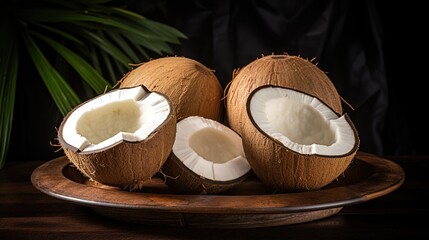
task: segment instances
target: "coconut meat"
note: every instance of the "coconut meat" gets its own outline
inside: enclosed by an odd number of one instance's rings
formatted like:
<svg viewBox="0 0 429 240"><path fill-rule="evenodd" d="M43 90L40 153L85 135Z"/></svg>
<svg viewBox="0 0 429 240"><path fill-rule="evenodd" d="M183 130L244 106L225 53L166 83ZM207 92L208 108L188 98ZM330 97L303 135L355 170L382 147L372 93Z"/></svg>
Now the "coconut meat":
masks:
<svg viewBox="0 0 429 240"><path fill-rule="evenodd" d="M171 110L167 100L161 95L157 93L145 91L143 87L139 86L131 88L115 90L87 102L80 106L69 115L63 127L63 139L69 144L83 152L95 151L115 144L122 141L137 142L145 139L167 119Z"/></svg>
<svg viewBox="0 0 429 240"><path fill-rule="evenodd" d="M336 156L343 155L349 152L354 148L356 139L352 128L344 116L338 117L337 114L315 97L290 89L279 87L264 87L256 91L252 96L250 102L250 115L257 127L271 137L277 140L289 149L302 154L315 154Z"/></svg>
<svg viewBox="0 0 429 240"><path fill-rule="evenodd" d="M247 161L242 144L241 137L236 133L222 124L213 120L197 116L193 116L184 119L178 122L175 142L173 146L173 152L178 159L189 169L200 176L215 181L227 181L236 179L244 175L250 170L250 166Z"/></svg>

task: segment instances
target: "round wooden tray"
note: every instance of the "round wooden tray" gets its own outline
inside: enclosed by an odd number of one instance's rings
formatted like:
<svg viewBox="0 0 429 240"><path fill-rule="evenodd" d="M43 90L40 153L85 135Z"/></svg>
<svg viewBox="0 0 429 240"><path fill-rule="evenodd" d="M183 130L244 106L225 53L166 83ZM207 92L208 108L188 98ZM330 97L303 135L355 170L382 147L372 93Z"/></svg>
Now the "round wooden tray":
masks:
<svg viewBox="0 0 429 240"><path fill-rule="evenodd" d="M31 178L32 184L40 191L51 196L73 203L90 207L103 216L124 221L152 225L228 228L242 228L276 226L306 222L324 218L338 213L344 206L361 203L388 194L401 186L405 178L404 173L400 166L389 160L370 154L359 152L352 163L342 176L328 186L316 191L277 194L267 188L253 175L236 187L220 195L185 195L177 193L164 184L163 179L156 177L146 183L142 190L130 192L91 181L86 178L71 164L65 156L54 159L43 164L33 171Z"/></svg>

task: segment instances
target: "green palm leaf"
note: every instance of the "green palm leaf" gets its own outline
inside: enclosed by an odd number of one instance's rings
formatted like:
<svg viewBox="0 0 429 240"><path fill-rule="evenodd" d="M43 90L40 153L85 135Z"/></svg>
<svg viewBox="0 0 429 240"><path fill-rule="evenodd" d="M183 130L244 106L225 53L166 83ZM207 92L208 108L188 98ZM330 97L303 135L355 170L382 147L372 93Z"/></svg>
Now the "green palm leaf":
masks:
<svg viewBox="0 0 429 240"><path fill-rule="evenodd" d="M82 100L68 82L76 81L63 72L72 72L77 73L83 83L86 98L99 94L116 84L123 74L130 70L130 63L139 63L155 55L160 56L173 53L170 44L180 44L180 39L187 38L180 31L161 23L153 21L133 12L117 6L123 1L111 0L37 0L33 1L21 0L15 0L4 3L0 9L0 30L2 34L0 42L0 169L4 164L11 134L17 83L21 83L18 74L20 67L20 60L29 57L40 76L41 81L47 88L53 100L61 113L65 115ZM61 61L55 62L57 55Z"/></svg>
<svg viewBox="0 0 429 240"><path fill-rule="evenodd" d="M11 134L15 99L16 86L18 69L18 51L16 39L16 33L11 29L8 21L4 21L0 18L0 29L8 29L10 34L3 36L0 40L0 46L6 46L1 48L0 49L0 120L0 170L4 165Z"/></svg>
<svg viewBox="0 0 429 240"><path fill-rule="evenodd" d="M33 24L40 27L45 29L53 33L57 34L62 37L76 43L76 44L83 45L85 44L79 39L73 36L73 35L56 28L51 27L35 22Z"/></svg>
<svg viewBox="0 0 429 240"><path fill-rule="evenodd" d="M127 67L130 62L132 60L117 47L107 39L99 34L90 31L84 30L82 28L81 34L96 46L100 48L103 52L107 53L120 63Z"/></svg>
<svg viewBox="0 0 429 240"><path fill-rule="evenodd" d="M49 91L54 101L63 115L66 115L70 110L81 102L81 101L77 95L69 85L53 66L51 65L33 39L27 33L23 33L23 38L28 50L30 57L31 57L36 68Z"/></svg>
<svg viewBox="0 0 429 240"><path fill-rule="evenodd" d="M109 37L113 40L126 55L130 57L130 59L134 62L138 62L139 60L139 58L127 41L123 38L123 36L118 33L114 31L107 31L106 34Z"/></svg>
<svg viewBox="0 0 429 240"><path fill-rule="evenodd" d="M58 52L80 75L91 87L97 94L103 93L107 88L111 88L110 83L105 80L100 73L95 70L92 66L81 57L69 49L65 47L56 41L50 38L34 32L31 33L44 41Z"/></svg>
<svg viewBox="0 0 429 240"><path fill-rule="evenodd" d="M171 27L161 23L150 20L136 13L129 11L125 9L117 8L112 8L115 12L116 13L133 21L139 24L143 27L145 27L151 30L164 40L168 42L178 44L180 43L179 38L186 39L186 36L182 33L174 28Z"/></svg>

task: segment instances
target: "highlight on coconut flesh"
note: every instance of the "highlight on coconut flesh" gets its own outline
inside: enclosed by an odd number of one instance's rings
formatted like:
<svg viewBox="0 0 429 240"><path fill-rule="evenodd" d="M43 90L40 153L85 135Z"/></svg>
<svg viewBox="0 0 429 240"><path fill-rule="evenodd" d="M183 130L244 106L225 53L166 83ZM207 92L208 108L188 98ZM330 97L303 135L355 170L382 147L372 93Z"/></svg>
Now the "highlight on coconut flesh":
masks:
<svg viewBox="0 0 429 240"><path fill-rule="evenodd" d="M241 138L238 134L219 122L198 116L192 116L181 120L177 124L177 132L171 155L162 168L162 173L166 178L166 184L180 192L192 194L213 194L225 191L235 186L245 180L251 170L250 166L245 156Z"/></svg>
<svg viewBox="0 0 429 240"><path fill-rule="evenodd" d="M68 159L85 175L95 181L108 185L131 189L138 188L140 183L151 178L161 167L169 155L174 142L176 130L176 122L173 104L165 95L147 90L144 86L135 86L135 87L113 90L85 102L73 109L63 120L60 126L58 134L59 141Z"/></svg>
<svg viewBox="0 0 429 240"><path fill-rule="evenodd" d="M313 190L326 186L346 170L358 149L359 141L358 134L352 122L346 114L341 116L317 98L308 94L288 88L275 86L263 86L254 90L249 96L246 109L248 117L243 127L243 143L246 156L255 173L263 183L280 192L286 192Z"/></svg>
<svg viewBox="0 0 429 240"><path fill-rule="evenodd" d="M121 80L120 87L130 87L142 84L147 87L150 91L156 91L165 94L170 98L174 105L178 120L191 116L200 116L218 121L220 121L223 109L222 101L223 89L218 79L212 71L200 62L186 57L161 57L144 63L139 66L130 72L125 78Z"/></svg>

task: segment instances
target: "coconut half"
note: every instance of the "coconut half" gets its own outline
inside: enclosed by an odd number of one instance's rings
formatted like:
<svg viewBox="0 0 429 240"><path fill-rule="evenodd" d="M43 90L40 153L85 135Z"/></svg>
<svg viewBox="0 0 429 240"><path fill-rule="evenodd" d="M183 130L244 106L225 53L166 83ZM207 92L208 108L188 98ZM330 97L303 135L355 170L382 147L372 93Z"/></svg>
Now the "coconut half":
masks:
<svg viewBox="0 0 429 240"><path fill-rule="evenodd" d="M165 95L149 91L143 86L114 90L89 100L76 107L65 117L60 126L58 134L59 141L67 157L83 174L92 179L103 184L120 187L138 188L140 183L151 178L161 167L167 158L173 145L176 131L176 122L173 105Z"/></svg>
<svg viewBox="0 0 429 240"><path fill-rule="evenodd" d="M316 97L288 88L273 86L264 86L254 90L250 95L247 102L247 113L248 117L243 128L243 139L244 149L249 162L257 176L267 185L279 191L301 191L318 189L330 183L346 170L358 149L359 141L357 132L352 122L347 115L339 115Z"/></svg>
<svg viewBox="0 0 429 240"><path fill-rule="evenodd" d="M245 156L241 138L238 134L222 124L216 121L198 116L192 116L179 121L177 125L177 131L175 141L171 155L162 168L162 172L166 178L166 184L183 193L210 194L219 193L233 187L243 181L248 175L251 169L249 164Z"/></svg>

